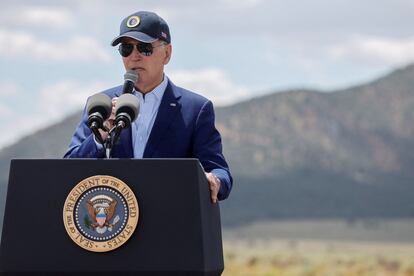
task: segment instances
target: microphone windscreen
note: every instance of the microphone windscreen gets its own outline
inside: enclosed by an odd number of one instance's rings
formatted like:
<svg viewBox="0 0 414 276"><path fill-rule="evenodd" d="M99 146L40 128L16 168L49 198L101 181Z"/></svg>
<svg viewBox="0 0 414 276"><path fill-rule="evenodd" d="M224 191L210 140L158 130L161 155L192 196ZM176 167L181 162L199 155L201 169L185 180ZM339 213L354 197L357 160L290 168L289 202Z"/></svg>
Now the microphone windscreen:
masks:
<svg viewBox="0 0 414 276"><path fill-rule="evenodd" d="M135 95L131 94L122 94L118 99L116 104L115 107L115 115L119 115L121 113L127 113L131 118L131 122L135 120L139 113L139 100Z"/></svg>
<svg viewBox="0 0 414 276"><path fill-rule="evenodd" d="M124 75L124 81L131 81L132 83L136 83L138 79L138 75L136 71L132 70L128 70Z"/></svg>
<svg viewBox="0 0 414 276"><path fill-rule="evenodd" d="M98 93L89 97L87 103L86 108L88 116L92 114L97 112L101 114L104 120L106 120L110 116L112 109L112 102L109 96L105 94L101 93Z"/></svg>

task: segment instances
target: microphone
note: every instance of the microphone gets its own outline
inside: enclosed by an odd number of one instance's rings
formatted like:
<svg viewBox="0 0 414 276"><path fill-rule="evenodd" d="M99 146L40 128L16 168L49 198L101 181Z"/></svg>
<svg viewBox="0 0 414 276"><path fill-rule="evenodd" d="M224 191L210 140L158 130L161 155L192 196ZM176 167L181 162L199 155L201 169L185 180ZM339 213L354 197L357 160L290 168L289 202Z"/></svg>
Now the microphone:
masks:
<svg viewBox="0 0 414 276"><path fill-rule="evenodd" d="M122 94L132 94L134 86L138 79L138 75L136 71L132 70L128 70L124 75L124 83L123 87Z"/></svg>
<svg viewBox="0 0 414 276"><path fill-rule="evenodd" d="M103 93L99 93L89 97L87 103L86 108L88 116L87 125L91 129L95 136L102 145L104 142L100 134L98 129L103 127L103 122L108 119L111 113L112 107L112 103L110 97Z"/></svg>
<svg viewBox="0 0 414 276"><path fill-rule="evenodd" d="M135 120L139 113L139 102L138 98L134 95L130 94L122 94L118 99L115 108L115 124L117 127L128 128L134 120Z"/></svg>
<svg viewBox="0 0 414 276"><path fill-rule="evenodd" d="M112 103L110 97L103 93L99 93L92 96L88 98L86 109L87 109L88 119L87 123L90 128L94 127L101 128L103 127L103 122L110 116L112 108Z"/></svg>
<svg viewBox="0 0 414 276"><path fill-rule="evenodd" d="M137 117L139 113L139 100L135 95L131 94L122 94L118 99L115 108L115 135L113 139L113 144L115 144L122 130L131 126L131 124Z"/></svg>

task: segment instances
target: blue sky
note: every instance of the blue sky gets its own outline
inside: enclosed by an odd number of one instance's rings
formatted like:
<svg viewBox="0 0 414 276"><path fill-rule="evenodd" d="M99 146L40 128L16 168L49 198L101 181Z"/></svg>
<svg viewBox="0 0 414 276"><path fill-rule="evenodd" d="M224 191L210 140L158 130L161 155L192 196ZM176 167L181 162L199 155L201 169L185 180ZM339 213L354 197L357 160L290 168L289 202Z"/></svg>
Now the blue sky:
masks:
<svg viewBox="0 0 414 276"><path fill-rule="evenodd" d="M154 10L169 23L172 37L173 57L166 69L167 74L173 82L209 97L218 106L280 90L292 88L312 88L328 91L368 81L414 61L414 0L363 0L311 0L307 1L225 0L197 1L182 0L174 1L104 1L90 0L52 1L48 0L40 1L27 0L2 2L0 14L0 122L6 131L0 137L0 148L33 131L59 121L84 106L87 96L122 83L124 71L118 52L109 43L118 33L121 19L139 10Z"/></svg>

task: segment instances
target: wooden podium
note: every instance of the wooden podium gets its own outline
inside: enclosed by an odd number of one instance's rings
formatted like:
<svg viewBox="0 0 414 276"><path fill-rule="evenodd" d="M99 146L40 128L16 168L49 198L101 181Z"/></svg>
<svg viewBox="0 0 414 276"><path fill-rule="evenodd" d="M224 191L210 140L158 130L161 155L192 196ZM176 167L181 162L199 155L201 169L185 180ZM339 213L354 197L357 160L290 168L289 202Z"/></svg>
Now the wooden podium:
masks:
<svg viewBox="0 0 414 276"><path fill-rule="evenodd" d="M11 160L9 181L0 252L0 275L21 275L25 274L54 275L141 275L220 275L224 269L219 204L211 204L207 181L198 159L145 159L141 160L119 159L100 160L96 159L23 160ZM63 223L62 214L65 201L74 186L84 179L97 175L106 175L115 177L123 181L132 189L139 203L139 220L135 231L127 242L116 250L100 253L87 251L73 242L67 233Z"/></svg>

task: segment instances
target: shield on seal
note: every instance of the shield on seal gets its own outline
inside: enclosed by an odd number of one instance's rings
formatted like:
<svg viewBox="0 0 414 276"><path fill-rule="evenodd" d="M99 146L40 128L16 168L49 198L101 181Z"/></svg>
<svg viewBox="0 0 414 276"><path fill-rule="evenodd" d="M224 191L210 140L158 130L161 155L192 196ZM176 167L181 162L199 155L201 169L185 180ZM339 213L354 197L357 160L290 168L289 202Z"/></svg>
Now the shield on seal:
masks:
<svg viewBox="0 0 414 276"><path fill-rule="evenodd" d="M106 226L109 226L109 222L112 218L115 212L117 201L107 195L101 194L95 196L85 203L89 214L89 217L95 222L91 224L91 227L99 233L104 233L106 230Z"/></svg>
<svg viewBox="0 0 414 276"><path fill-rule="evenodd" d="M98 213L96 216L96 221L101 228L105 223L106 221L106 216L107 215Z"/></svg>

